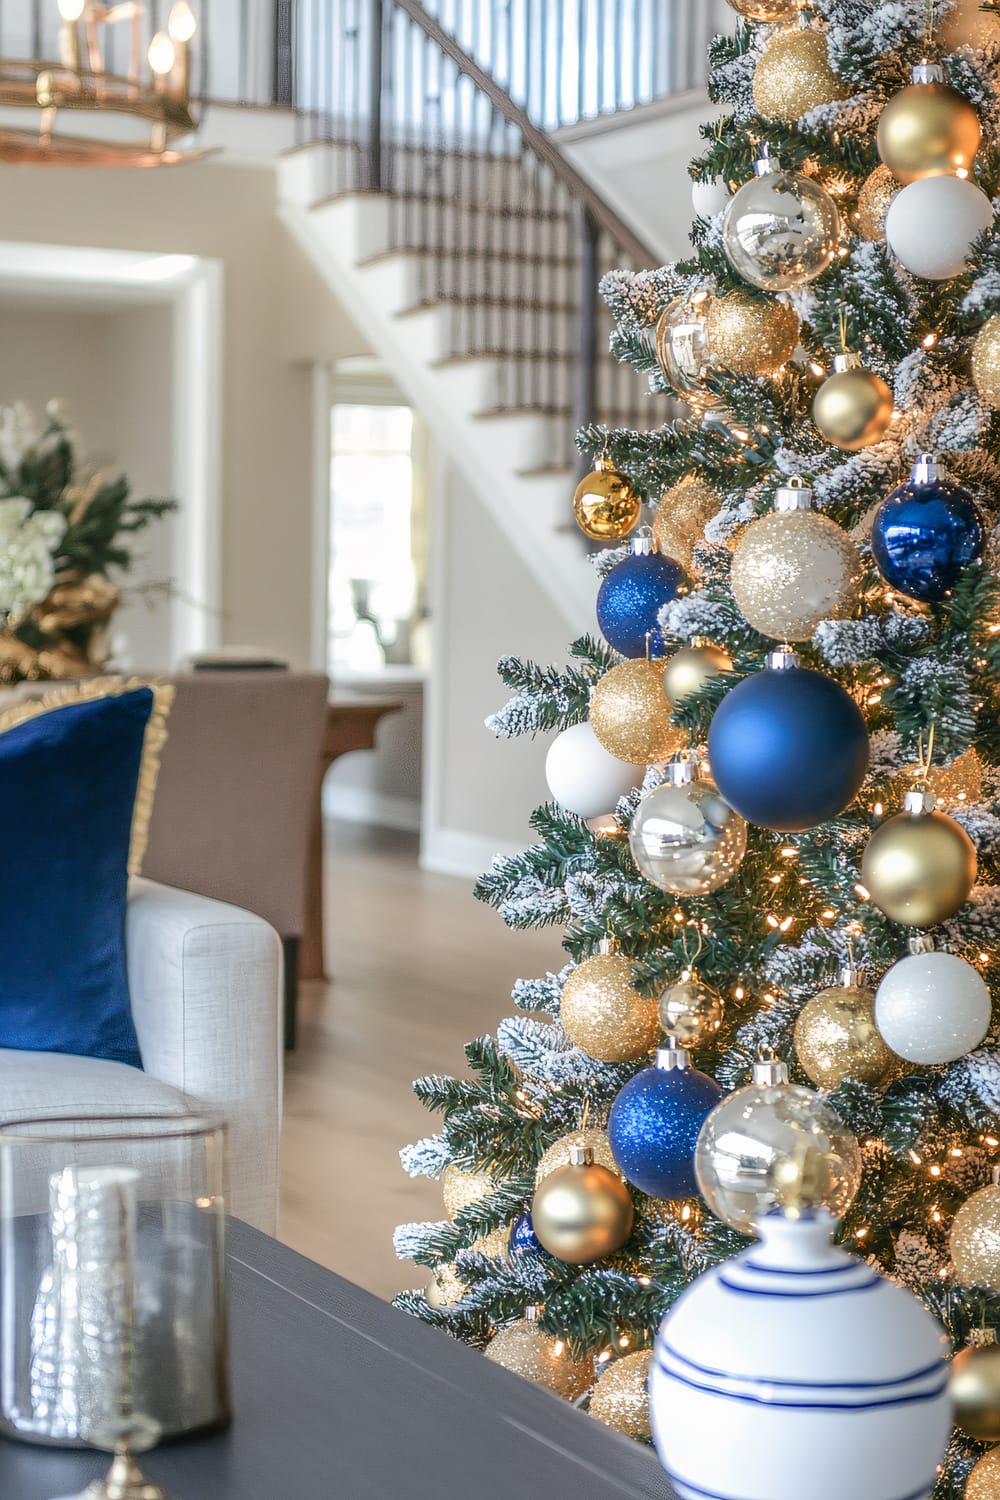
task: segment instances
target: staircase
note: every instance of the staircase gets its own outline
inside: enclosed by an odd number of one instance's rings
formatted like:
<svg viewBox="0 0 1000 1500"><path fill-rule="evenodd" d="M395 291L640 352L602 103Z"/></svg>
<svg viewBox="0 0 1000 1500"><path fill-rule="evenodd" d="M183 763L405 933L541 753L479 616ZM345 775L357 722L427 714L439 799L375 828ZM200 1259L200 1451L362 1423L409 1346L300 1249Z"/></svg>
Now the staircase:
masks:
<svg viewBox="0 0 1000 1500"><path fill-rule="evenodd" d="M580 565L582 538L570 519L569 501L580 469L572 434L585 422L640 428L658 427L672 413L666 399L649 397L630 369L618 365L607 352L611 326L596 291L601 274L614 266L649 267L658 261L491 76L417 0L377 0L371 29L355 45L356 72L370 80L367 96L357 76L342 90L352 109L330 123L329 136L286 155L279 167L281 213L475 495L488 508L545 590L562 608L571 632L593 627L593 581Z"/></svg>

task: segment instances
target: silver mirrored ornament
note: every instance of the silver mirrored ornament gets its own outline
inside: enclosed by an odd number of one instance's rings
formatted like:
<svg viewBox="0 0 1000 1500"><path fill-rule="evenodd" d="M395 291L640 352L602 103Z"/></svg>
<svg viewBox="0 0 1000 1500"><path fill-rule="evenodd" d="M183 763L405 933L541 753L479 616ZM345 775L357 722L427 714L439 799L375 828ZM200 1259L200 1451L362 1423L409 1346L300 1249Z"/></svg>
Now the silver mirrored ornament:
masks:
<svg viewBox="0 0 1000 1500"><path fill-rule="evenodd" d="M630 850L641 875L657 888L678 895L699 896L720 888L731 879L746 853L747 824L722 797L710 778L695 775L695 766L683 759L667 763L665 783L647 792L634 814L629 835Z"/></svg>
<svg viewBox="0 0 1000 1500"><path fill-rule="evenodd" d="M674 390L698 411L719 404L719 398L705 383L711 373L713 362L706 337L706 321L712 298L708 292L700 291L689 297L679 298L668 304L660 315L656 328L656 345L657 357L664 375Z"/></svg>
<svg viewBox="0 0 1000 1500"><path fill-rule="evenodd" d="M725 253L736 273L751 285L771 292L802 287L817 278L832 262L839 246L841 227L840 213L832 197L816 182L802 174L785 171L764 154L756 166L757 176L743 186L731 200L724 219L723 238Z"/></svg>

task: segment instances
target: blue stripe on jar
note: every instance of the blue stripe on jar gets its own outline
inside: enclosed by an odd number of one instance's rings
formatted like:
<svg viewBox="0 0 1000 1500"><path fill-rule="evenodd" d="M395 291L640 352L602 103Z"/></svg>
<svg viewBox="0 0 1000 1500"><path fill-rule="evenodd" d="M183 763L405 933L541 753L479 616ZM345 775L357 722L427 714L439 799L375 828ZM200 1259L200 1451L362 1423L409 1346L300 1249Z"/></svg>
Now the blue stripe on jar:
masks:
<svg viewBox="0 0 1000 1500"><path fill-rule="evenodd" d="M657 1358L656 1363L658 1370L669 1379L685 1387L723 1399L770 1408L815 1412L860 1413L931 1402L938 1399L947 1389L948 1379L947 1370L934 1388L913 1394L863 1402L809 1401L777 1400L761 1395L731 1391L687 1377L672 1369ZM761 1385L770 1383L761 1380Z"/></svg>
<svg viewBox="0 0 1000 1500"><path fill-rule="evenodd" d="M826 1289L806 1290L779 1290L775 1288L758 1288L740 1285L721 1276L717 1280L716 1284L737 1295L752 1297L798 1299L844 1296L849 1296L873 1290L883 1285L882 1278L872 1276L870 1280L845 1287L834 1287Z"/></svg>
<svg viewBox="0 0 1000 1500"><path fill-rule="evenodd" d="M856 1263L836 1266L825 1269L800 1269L782 1268L762 1265L751 1260L741 1261L740 1270L751 1270L759 1274L787 1276L808 1277L831 1276L849 1273L857 1273L865 1268Z"/></svg>
<svg viewBox="0 0 1000 1500"><path fill-rule="evenodd" d="M706 1489L690 1482L664 1464L666 1474L671 1483L707 1500L745 1500L745 1497L738 1497L727 1495ZM926 1486L906 1496L896 1497L896 1500L924 1500L930 1491Z"/></svg>
<svg viewBox="0 0 1000 1500"><path fill-rule="evenodd" d="M787 1389L836 1390L852 1391L875 1390L886 1390L904 1386L929 1378L947 1368L942 1357L925 1368L909 1374L882 1381L860 1382L825 1382L779 1379L768 1376L766 1381L769 1386ZM687 1368L707 1376L733 1380L746 1379L758 1380L760 1376L744 1376L703 1365L685 1356L670 1345L661 1335L657 1341L657 1349Z"/></svg>

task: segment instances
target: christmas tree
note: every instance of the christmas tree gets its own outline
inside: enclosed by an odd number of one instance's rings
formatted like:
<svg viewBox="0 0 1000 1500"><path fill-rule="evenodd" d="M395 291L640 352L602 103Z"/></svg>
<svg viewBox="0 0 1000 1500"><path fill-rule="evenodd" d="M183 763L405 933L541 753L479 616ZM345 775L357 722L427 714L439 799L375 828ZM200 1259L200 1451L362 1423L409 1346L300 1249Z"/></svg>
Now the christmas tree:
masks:
<svg viewBox="0 0 1000 1500"><path fill-rule="evenodd" d="M811 0L731 0L737 29L711 47L711 98L722 107L691 167L696 214L690 259L652 271L608 275L601 289L617 325L612 346L652 387L687 401L687 414L654 432L583 430L578 444L598 465L575 499L587 535L613 544L595 556L601 635L574 642L566 669L506 658L499 671L511 698L489 723L496 736L550 733L550 800L533 815L534 844L519 857L497 859L476 890L513 929L564 924L565 969L515 986L516 1015L467 1047L468 1078L423 1077L414 1087L442 1127L402 1155L408 1172L443 1177L446 1218L398 1230L397 1251L430 1269L430 1286L398 1304L575 1400L589 1390L594 1413L642 1437L641 1386L657 1323L693 1277L747 1245L755 1213L773 1200L773 1161L801 1137L824 1153L825 1201L841 1220L840 1243L916 1292L960 1347L1000 1321L1000 1189L989 1184L1000 1150L1000 1057L990 1003L1000 981L1000 589L993 518L1000 489L1000 254L992 201L1000 191L1000 22L967 0ZM941 1494L964 1481L990 1433L970 1415L953 1439ZM743 1159L727 1143L725 1100L739 1090ZM637 525L642 501L655 508L654 542Z"/></svg>

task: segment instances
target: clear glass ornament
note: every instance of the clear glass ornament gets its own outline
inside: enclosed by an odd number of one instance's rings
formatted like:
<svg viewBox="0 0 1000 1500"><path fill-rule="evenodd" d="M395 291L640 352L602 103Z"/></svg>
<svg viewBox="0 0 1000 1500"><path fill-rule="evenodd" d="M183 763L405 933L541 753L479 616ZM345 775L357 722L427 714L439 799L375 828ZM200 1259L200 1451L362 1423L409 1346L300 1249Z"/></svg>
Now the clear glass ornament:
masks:
<svg viewBox="0 0 1000 1500"><path fill-rule="evenodd" d="M695 769L687 760L677 760L667 765L665 782L645 794L632 820L629 838L631 853L642 876L658 888L676 895L701 896L719 888L733 877L746 851L747 824L721 796L711 779L695 778Z"/></svg>
<svg viewBox="0 0 1000 1500"><path fill-rule="evenodd" d="M817 182L799 173L787 172L765 155L756 165L757 176L741 188L730 203L725 216L723 232L724 250L733 268L749 284L771 292L802 287L817 278L832 263L839 244L841 228L840 214L833 199Z"/></svg>
<svg viewBox="0 0 1000 1500"><path fill-rule="evenodd" d="M712 299L708 292L698 292L689 298L680 298L667 305L661 314L656 327L656 344L657 356L665 377L675 391L698 411L718 405L719 397L704 383L713 366L706 335L706 320Z"/></svg>

